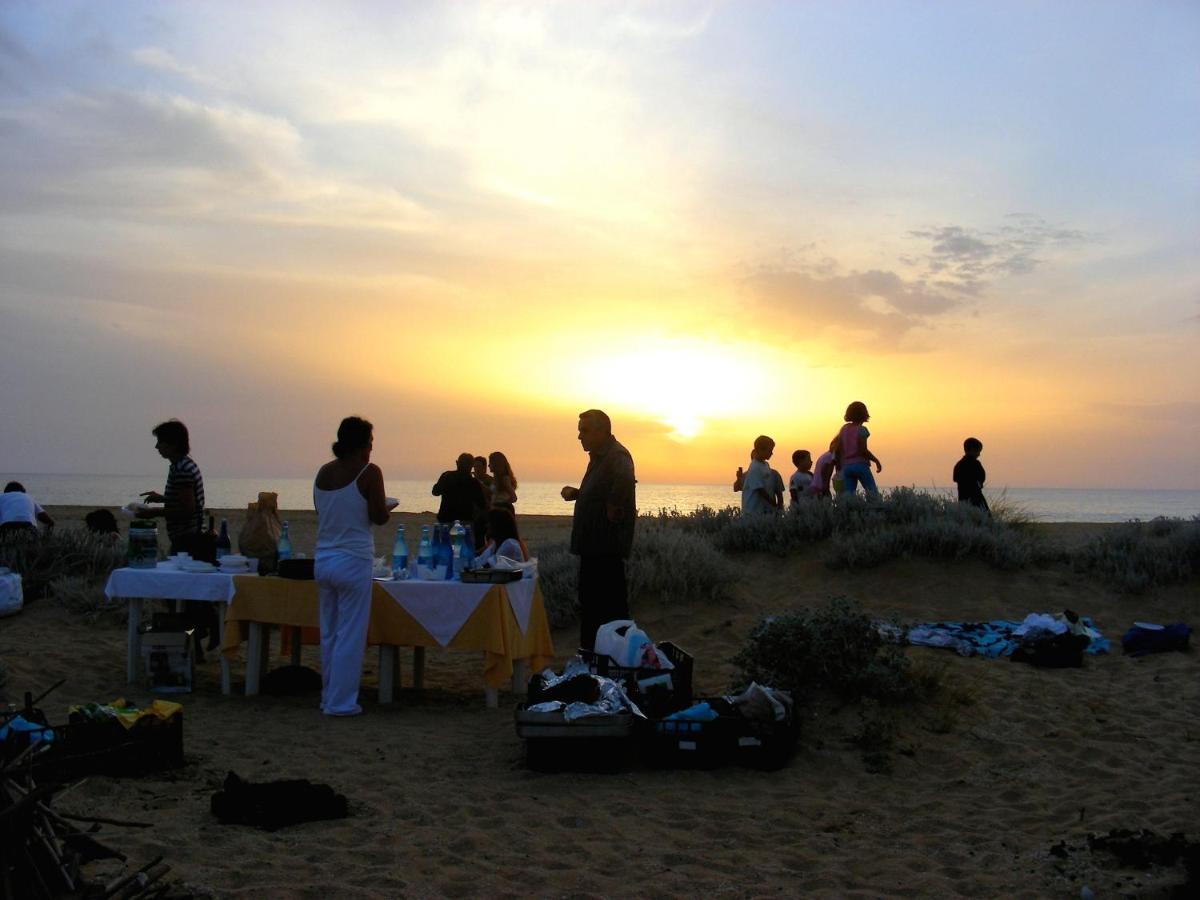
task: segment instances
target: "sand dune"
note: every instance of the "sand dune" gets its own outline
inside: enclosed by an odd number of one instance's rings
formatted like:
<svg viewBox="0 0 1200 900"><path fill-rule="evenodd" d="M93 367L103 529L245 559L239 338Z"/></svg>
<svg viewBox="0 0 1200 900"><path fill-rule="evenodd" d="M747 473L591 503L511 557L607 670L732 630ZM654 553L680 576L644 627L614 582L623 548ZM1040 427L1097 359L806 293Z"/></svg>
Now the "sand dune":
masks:
<svg viewBox="0 0 1200 900"><path fill-rule="evenodd" d="M1195 832L1200 746L1200 666L1195 653L1091 658L1082 670L1052 671L913 647L914 659L945 665L952 703L896 713L891 773L871 774L852 738L862 722L854 706L810 717L794 762L782 772L633 770L615 775L546 775L525 770L506 694L498 711L483 708L475 656L430 651L423 695L407 691L389 708L373 702L377 674L370 654L364 676L366 715L354 720L325 720L312 699L222 697L214 657L199 668L197 691L185 697L187 766L180 771L131 781L94 777L59 801L62 808L154 822L152 830L104 829L137 864L163 853L186 884L220 897L566 896L948 896L1076 896L1084 883L1103 896L1122 891L1149 894L1183 877L1179 870L1125 871L1098 856L1050 854L1053 845L1117 827ZM1134 619L1199 621L1200 600L1193 584L1132 599L1056 566L1003 574L978 563L899 562L864 573L830 573L813 552L784 560L762 557L736 559L744 574L733 601L720 609L704 603L645 604L634 613L651 635L676 642L694 654L699 691L720 692L732 677L728 659L761 615L846 594L873 612L910 620L1012 617L1070 607L1093 617L1113 642ZM9 668L8 698L67 679L44 706L57 720L71 703L148 695L124 683L124 633L119 613L90 624L42 600L0 624L0 657ZM231 768L250 780L301 777L328 782L352 800L353 817L266 833L216 824L208 799ZM529 519L525 528L531 543L563 538L569 519ZM311 512L289 515L298 548L311 547ZM560 658L573 648L573 631L554 634ZM77 518L73 509L52 510L62 523Z"/></svg>

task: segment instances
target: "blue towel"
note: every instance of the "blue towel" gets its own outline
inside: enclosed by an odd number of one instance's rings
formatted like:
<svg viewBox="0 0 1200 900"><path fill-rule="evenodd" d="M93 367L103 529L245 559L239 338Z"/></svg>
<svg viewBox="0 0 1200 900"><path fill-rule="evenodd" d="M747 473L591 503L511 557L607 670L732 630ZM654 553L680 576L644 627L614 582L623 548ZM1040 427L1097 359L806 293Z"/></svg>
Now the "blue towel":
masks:
<svg viewBox="0 0 1200 900"><path fill-rule="evenodd" d="M917 645L943 647L949 648L964 656L980 656L991 658L1010 656L1022 641L1016 632L1023 622L1008 620L992 620L987 622L942 622L918 624L910 627L907 637L910 643ZM1091 638L1085 653L1092 654L1108 653L1111 643L1101 635ZM1080 617L1081 623L1094 630L1099 631L1090 618Z"/></svg>

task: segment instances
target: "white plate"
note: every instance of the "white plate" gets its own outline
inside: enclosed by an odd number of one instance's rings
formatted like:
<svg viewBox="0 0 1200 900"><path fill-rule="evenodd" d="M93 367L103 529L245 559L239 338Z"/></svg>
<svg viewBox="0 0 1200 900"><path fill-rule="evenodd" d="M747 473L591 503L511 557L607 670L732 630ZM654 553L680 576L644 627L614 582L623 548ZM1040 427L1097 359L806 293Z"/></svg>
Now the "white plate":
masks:
<svg viewBox="0 0 1200 900"><path fill-rule="evenodd" d="M197 561L193 561L179 564L179 568L186 572L195 574L206 573L212 573L217 571L217 567L209 563Z"/></svg>

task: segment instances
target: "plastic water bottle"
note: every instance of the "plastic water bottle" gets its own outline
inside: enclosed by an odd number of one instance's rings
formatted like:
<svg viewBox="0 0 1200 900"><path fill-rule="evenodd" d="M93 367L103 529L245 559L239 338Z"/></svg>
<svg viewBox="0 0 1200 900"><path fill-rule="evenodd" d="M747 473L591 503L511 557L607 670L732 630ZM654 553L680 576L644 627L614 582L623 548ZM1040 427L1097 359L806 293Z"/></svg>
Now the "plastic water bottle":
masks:
<svg viewBox="0 0 1200 900"><path fill-rule="evenodd" d="M408 553L404 525L398 525L392 552L392 580L406 580L408 576Z"/></svg>
<svg viewBox="0 0 1200 900"><path fill-rule="evenodd" d="M429 526L422 526L421 538L419 543L417 560L418 572L418 577L424 578L427 577L427 573L432 567L432 547Z"/></svg>
<svg viewBox="0 0 1200 900"><path fill-rule="evenodd" d="M449 526L442 526L442 539L439 549L439 557L438 561L439 573L444 580L453 580L454 576L455 556L454 547Z"/></svg>
<svg viewBox="0 0 1200 900"><path fill-rule="evenodd" d="M463 556L462 570L467 570L474 567L475 554L474 549L474 541L471 526L467 525L464 530L464 534L462 548L462 558Z"/></svg>
<svg viewBox="0 0 1200 900"><path fill-rule="evenodd" d="M277 543L277 560L282 561L291 559L293 554L293 549L289 534L289 525L287 521L282 522L282 531Z"/></svg>
<svg viewBox="0 0 1200 900"><path fill-rule="evenodd" d="M454 578L460 578L464 562L464 554L465 530L460 520L456 520L450 530L452 555L452 569Z"/></svg>
<svg viewBox="0 0 1200 900"><path fill-rule="evenodd" d="M440 568L442 556L442 526L439 524L435 524L432 529L431 547L430 564L429 562L430 572L428 577L435 580L439 580L444 577L444 573Z"/></svg>

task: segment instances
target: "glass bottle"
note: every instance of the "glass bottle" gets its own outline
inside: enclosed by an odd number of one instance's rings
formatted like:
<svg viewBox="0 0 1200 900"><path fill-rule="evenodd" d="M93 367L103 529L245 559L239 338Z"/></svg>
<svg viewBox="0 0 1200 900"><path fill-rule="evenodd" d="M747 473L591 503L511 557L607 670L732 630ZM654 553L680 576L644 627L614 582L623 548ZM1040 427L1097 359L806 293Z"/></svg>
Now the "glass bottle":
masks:
<svg viewBox="0 0 1200 900"><path fill-rule="evenodd" d="M231 553L232 547L228 529L228 521L224 517L221 522L220 531L216 543L216 554L218 560Z"/></svg>
<svg viewBox="0 0 1200 900"><path fill-rule="evenodd" d="M405 580L408 576L408 553L404 525L398 525L392 552L392 580Z"/></svg>
<svg viewBox="0 0 1200 900"><path fill-rule="evenodd" d="M293 549L289 534L289 523L283 520L281 533L277 543L277 557L278 561L282 561L291 559L293 554Z"/></svg>

